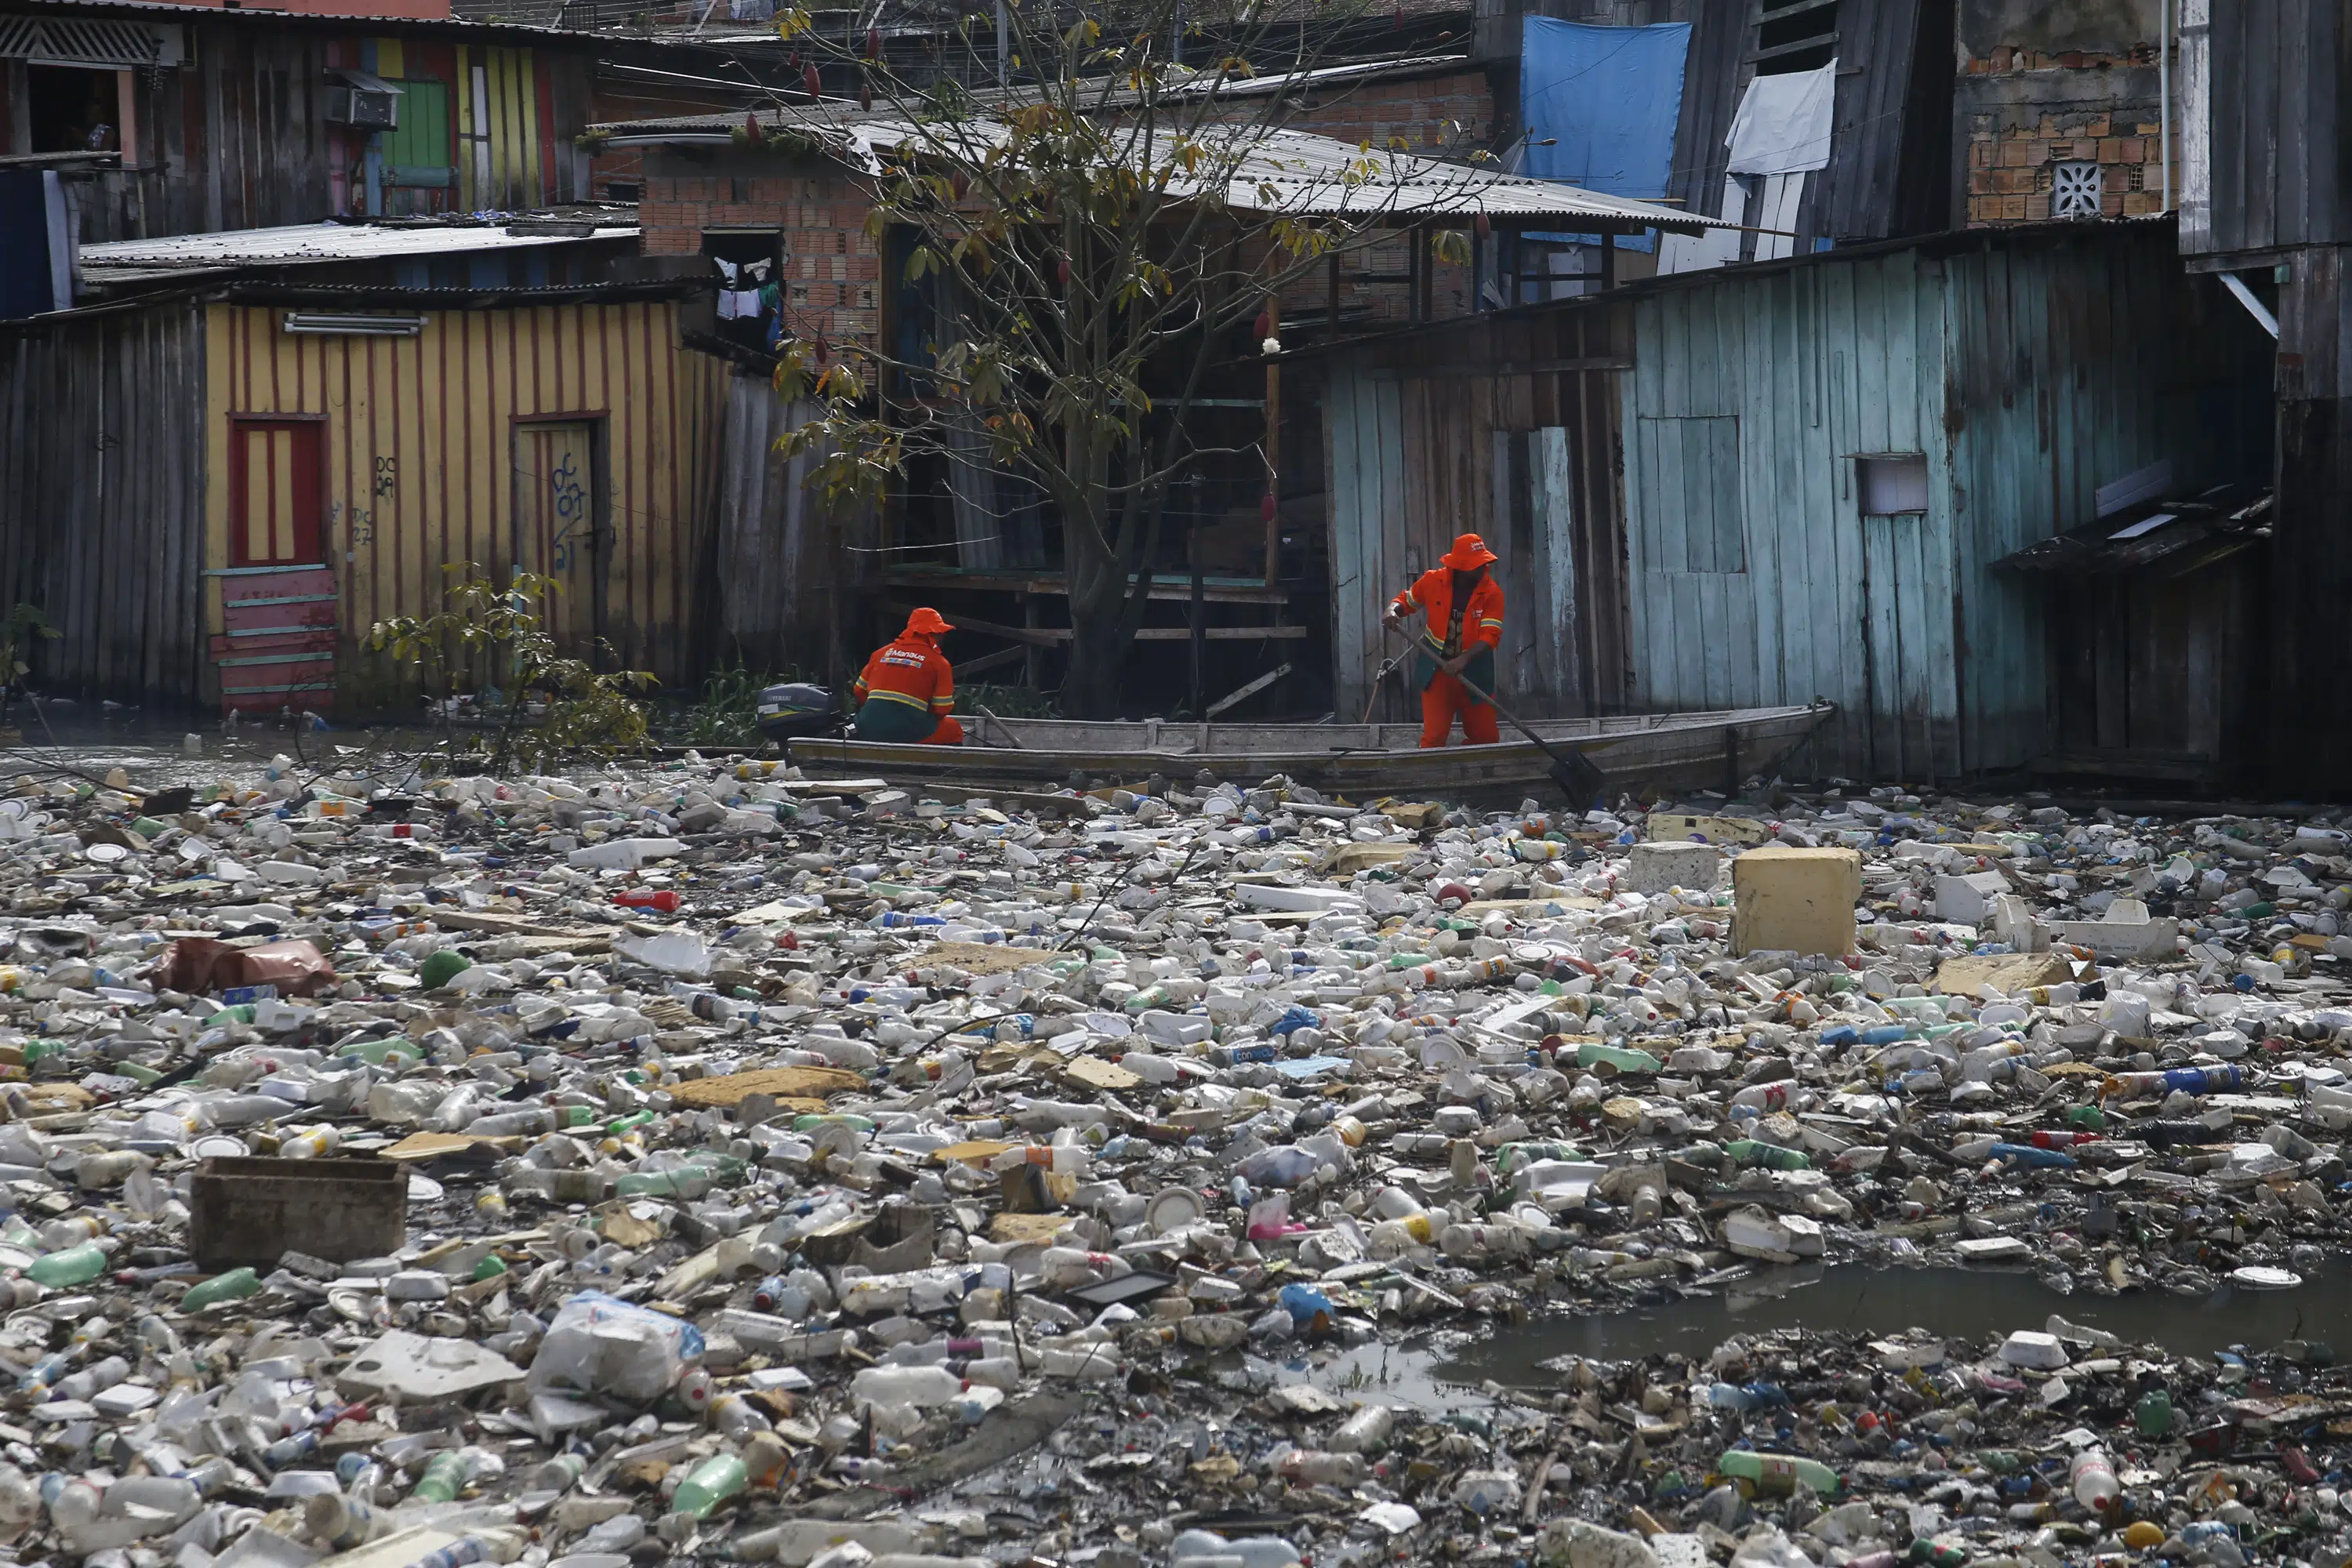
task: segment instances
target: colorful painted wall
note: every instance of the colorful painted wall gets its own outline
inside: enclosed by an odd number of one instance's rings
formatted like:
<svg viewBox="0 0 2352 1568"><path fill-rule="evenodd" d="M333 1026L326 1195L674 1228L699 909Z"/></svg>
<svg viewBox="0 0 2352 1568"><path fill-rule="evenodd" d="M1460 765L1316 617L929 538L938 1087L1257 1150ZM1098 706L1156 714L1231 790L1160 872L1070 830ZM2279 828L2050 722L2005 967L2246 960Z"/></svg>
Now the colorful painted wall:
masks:
<svg viewBox="0 0 2352 1568"><path fill-rule="evenodd" d="M689 674L698 562L705 560L722 375L718 362L677 348L677 304L663 300L426 312L415 337L289 334L283 309L215 304L205 314L205 615L214 668L208 689L248 691L242 707L320 706L311 697L269 689L329 685L345 712L364 711L390 697L388 671L359 646L374 621L438 609L446 563L477 562L499 581L520 566L562 582L551 622L583 653L600 637L621 664L678 679ZM316 624L331 609L331 636Z"/></svg>

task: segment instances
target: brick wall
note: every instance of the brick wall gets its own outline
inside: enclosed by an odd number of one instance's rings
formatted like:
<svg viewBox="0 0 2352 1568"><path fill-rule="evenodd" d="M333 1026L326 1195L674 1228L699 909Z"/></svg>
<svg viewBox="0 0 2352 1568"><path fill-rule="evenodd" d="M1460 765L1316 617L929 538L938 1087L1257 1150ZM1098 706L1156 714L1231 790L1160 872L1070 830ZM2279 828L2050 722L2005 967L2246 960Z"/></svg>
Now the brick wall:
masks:
<svg viewBox="0 0 2352 1568"><path fill-rule="evenodd" d="M773 226L782 230L787 258L783 282L789 322L797 333L836 343L872 343L877 331L880 258L864 228L870 204L857 181L835 168L797 163L782 154L718 148L698 163L675 152L645 157L639 216L647 254L698 254L708 228ZM1484 70L1466 68L1401 80L1370 82L1327 90L1293 122L1302 129L1381 149L1399 137L1414 152L1460 157L1486 145L1494 132L1493 102ZM1372 322L1385 327L1408 320L1411 303L1402 284L1343 282L1342 308L1370 310ZM1439 317L1466 313L1472 307L1467 269L1440 263L1432 282L1433 310ZM1328 279L1318 267L1285 294L1284 315L1290 321L1320 317L1328 308ZM1408 265L1402 237L1347 259L1343 270L1402 274ZM618 150L597 161L599 176L628 178Z"/></svg>
<svg viewBox="0 0 2352 1568"><path fill-rule="evenodd" d="M1326 91L1292 122L1299 128L1353 142L1369 142L1384 149L1392 138L1401 138L1410 150L1463 156L1474 149L1490 147L1496 130L1495 108L1487 77L1484 69L1465 67L1460 70L1399 80L1371 82Z"/></svg>
<svg viewBox="0 0 2352 1568"><path fill-rule="evenodd" d="M829 342L873 344L878 328L877 290L881 261L863 226L872 203L851 176L833 171L780 167L781 157L724 153L690 174L675 156L649 158L639 216L646 254L699 254L706 228L774 227L782 232L786 258L782 283L788 324L796 334Z"/></svg>
<svg viewBox="0 0 2352 1568"><path fill-rule="evenodd" d="M1967 126L1964 220L1971 227L2043 221L2053 218L2061 180L2080 178L2073 170L2097 169L2099 216L2109 218L2161 212L2164 177L2155 45L2118 52L2047 51L2002 46L1971 60L1957 87L1963 123Z"/></svg>

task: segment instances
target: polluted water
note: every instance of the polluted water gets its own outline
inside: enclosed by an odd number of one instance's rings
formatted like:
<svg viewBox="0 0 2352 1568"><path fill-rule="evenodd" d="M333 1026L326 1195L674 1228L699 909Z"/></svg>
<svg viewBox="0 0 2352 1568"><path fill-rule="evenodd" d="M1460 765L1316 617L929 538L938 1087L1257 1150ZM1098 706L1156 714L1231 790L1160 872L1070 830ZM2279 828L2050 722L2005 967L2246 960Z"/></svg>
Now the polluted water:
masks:
<svg viewBox="0 0 2352 1568"><path fill-rule="evenodd" d="M2339 816L2138 817L2047 802L1749 782L1738 798L1622 799L1586 811L1328 796L1284 780L1199 776L1015 795L804 775L774 760L703 755L467 774L310 736L324 753L219 763L194 748L45 763L0 794L0 1530L14 1561L117 1568L616 1568L675 1559L899 1568L1395 1563L1779 1565L2343 1563L2352 1376L2338 1368L2352 1078L2352 861Z"/></svg>

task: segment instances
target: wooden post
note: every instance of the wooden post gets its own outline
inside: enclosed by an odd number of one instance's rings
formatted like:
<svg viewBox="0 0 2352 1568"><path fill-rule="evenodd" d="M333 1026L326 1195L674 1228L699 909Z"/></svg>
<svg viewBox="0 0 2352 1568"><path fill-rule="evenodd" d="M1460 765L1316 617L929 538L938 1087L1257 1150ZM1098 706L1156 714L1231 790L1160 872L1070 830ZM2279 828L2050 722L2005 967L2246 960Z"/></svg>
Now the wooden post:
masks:
<svg viewBox="0 0 2352 1568"><path fill-rule="evenodd" d="M1264 577L1265 585L1272 588L1278 579L1280 534L1280 369L1278 362L1269 362L1265 367L1265 460L1266 475L1266 494L1276 502L1265 520ZM1264 307L1269 322L1269 336L1280 336L1279 298L1269 295Z"/></svg>
<svg viewBox="0 0 2352 1568"><path fill-rule="evenodd" d="M1330 338L1335 341L1339 331L1342 286L1341 270L1341 247L1336 245L1328 252L1327 273L1328 292L1327 323Z"/></svg>
<svg viewBox="0 0 2352 1568"><path fill-rule="evenodd" d="M1415 244L1420 264L1416 309L1416 319L1424 325L1433 320L1433 277L1435 262L1434 245L1435 228L1424 226L1416 230Z"/></svg>
<svg viewBox="0 0 2352 1568"><path fill-rule="evenodd" d="M128 172L141 164L139 138L140 132L137 97L137 72L130 69L116 70L117 132L121 167Z"/></svg>
<svg viewBox="0 0 2352 1568"><path fill-rule="evenodd" d="M1194 487L1195 503L1189 512L1188 547L1191 593L1189 610L1190 697L1189 712L1196 723L1203 719L1204 688L1205 615L1204 582L1198 539L1200 521L1197 503L1197 490Z"/></svg>
<svg viewBox="0 0 2352 1568"><path fill-rule="evenodd" d="M1617 257L1615 231L1612 230L1601 234L1601 287L1604 290L1615 288Z"/></svg>
<svg viewBox="0 0 2352 1568"><path fill-rule="evenodd" d="M1024 673L1025 685L1032 691L1038 689L1041 682L1043 648L1041 643L1033 640L1025 644ZM1024 591L1020 596L1024 628L1036 629L1041 624L1039 596L1034 591Z"/></svg>

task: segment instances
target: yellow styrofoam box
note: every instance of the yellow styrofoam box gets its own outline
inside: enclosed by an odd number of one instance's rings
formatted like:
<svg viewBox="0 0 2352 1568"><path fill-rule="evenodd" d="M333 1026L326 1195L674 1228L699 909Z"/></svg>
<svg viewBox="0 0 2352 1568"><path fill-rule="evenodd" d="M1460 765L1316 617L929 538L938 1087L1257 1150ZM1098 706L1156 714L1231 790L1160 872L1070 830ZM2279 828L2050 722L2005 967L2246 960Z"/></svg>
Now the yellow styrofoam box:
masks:
<svg viewBox="0 0 2352 1568"><path fill-rule="evenodd" d="M1733 861L1733 946L1737 955L1761 951L1791 951L1803 954L1845 954L1854 950L1856 930L1855 907L1862 894L1861 856L1852 848L1809 848L1775 844L1748 851Z"/></svg>

